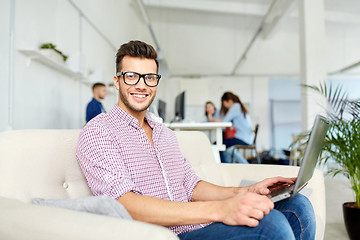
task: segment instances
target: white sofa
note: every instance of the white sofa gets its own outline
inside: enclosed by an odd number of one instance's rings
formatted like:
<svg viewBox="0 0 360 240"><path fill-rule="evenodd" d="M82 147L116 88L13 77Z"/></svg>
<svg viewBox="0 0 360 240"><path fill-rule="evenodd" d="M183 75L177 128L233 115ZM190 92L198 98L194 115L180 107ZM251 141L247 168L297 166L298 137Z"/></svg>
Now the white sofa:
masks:
<svg viewBox="0 0 360 240"><path fill-rule="evenodd" d="M0 239L50 239L54 240L75 239L134 239L179 239L173 233L166 228L149 224L57 208L34 205L30 203L32 198L70 199L83 197L92 195L75 157L79 130L17 130L0 133ZM267 177L276 176L296 176L299 168L286 166L222 164L215 163L210 143L207 137L201 132L176 132L183 155L188 158L198 175L203 179L213 183L228 186L238 186L242 180L260 180ZM325 226L325 198L324 181L322 173L318 169L308 185L313 191L309 197L315 209L317 224L316 239L323 239Z"/></svg>

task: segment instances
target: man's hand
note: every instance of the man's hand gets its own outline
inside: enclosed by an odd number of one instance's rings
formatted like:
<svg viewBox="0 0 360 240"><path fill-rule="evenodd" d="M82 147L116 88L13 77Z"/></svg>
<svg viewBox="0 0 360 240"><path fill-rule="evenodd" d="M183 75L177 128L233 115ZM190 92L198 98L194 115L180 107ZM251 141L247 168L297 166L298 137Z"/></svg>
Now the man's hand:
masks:
<svg viewBox="0 0 360 240"><path fill-rule="evenodd" d="M274 204L270 200L268 197L257 194L256 193L248 192L245 193L241 192L235 196L226 200L221 201L222 205L219 222L220 221L225 224L230 225L245 225L251 227L256 227L261 219L266 215L274 208Z"/></svg>
<svg viewBox="0 0 360 240"><path fill-rule="evenodd" d="M275 177L273 178L268 178L262 181L255 184L251 185L248 189L249 192L253 192L262 195L266 195L270 194L272 188L273 188L280 185L286 184L286 185L295 183L296 179L297 178L289 178L279 177Z"/></svg>

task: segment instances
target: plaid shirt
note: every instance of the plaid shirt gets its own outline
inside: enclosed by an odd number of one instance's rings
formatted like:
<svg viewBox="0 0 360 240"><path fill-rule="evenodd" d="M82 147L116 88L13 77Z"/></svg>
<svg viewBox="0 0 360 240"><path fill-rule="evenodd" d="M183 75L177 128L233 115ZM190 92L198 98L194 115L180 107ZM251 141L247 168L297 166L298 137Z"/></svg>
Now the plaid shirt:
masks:
<svg viewBox="0 0 360 240"><path fill-rule="evenodd" d="M174 132L169 129L162 124L159 119L148 113L145 119L153 130L152 136L154 145L151 144L144 131L139 125L138 120L126 112L116 105L115 105L110 113L103 113L94 118L85 126L80 135L77 153L77 158L80 166L87 180L89 186L94 195L106 195L111 197L117 199L126 193L131 191L136 194L149 196L179 202L189 202L192 196L193 190L196 185L200 180L196 175L190 164L182 155ZM179 235L179 234L201 228L200 225L169 226L169 229Z"/></svg>

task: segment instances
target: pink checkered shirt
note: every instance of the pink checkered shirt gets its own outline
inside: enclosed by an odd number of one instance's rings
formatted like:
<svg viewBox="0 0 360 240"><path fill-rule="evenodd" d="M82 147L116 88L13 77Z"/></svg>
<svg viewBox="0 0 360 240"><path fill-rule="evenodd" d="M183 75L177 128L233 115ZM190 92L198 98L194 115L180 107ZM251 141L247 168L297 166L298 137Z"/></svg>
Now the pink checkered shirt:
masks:
<svg viewBox="0 0 360 240"><path fill-rule="evenodd" d="M191 198L194 188L200 180L195 173L190 164L182 155L174 132L166 127L155 118L148 114L146 119L153 130L152 136L154 145L150 143L143 129L139 127L138 120L130 115L115 104L110 113L103 113L94 118L85 126L80 135L77 153L77 158L81 168L87 180L89 186L94 195L106 195L111 197L117 199L126 193L131 191L137 194L149 196L179 202L189 202ZM185 225L169 227L169 229L179 235L179 234L201 228L201 225Z"/></svg>

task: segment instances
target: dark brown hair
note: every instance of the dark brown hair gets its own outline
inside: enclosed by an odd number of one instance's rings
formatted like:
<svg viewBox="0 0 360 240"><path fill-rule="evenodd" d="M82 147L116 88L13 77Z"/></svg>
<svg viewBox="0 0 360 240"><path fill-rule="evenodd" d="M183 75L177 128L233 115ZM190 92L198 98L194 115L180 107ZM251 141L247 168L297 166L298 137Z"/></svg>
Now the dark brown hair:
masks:
<svg viewBox="0 0 360 240"><path fill-rule="evenodd" d="M120 72L122 67L121 62L122 64L122 59L126 56L136 57L141 58L151 59L155 60L157 67L157 71L159 67L159 64L156 58L157 58L157 53L154 48L150 45L146 43L141 41L135 40L136 41L131 41L120 46L120 47L116 55L116 72Z"/></svg>
<svg viewBox="0 0 360 240"><path fill-rule="evenodd" d="M106 87L106 85L102 83L96 83L94 84L93 84L92 88L93 92L95 88L102 87Z"/></svg>
<svg viewBox="0 0 360 240"><path fill-rule="evenodd" d="M241 110L243 113L245 117L247 113L247 110L240 100L240 98L236 95L231 92L225 92L222 97L221 100L222 104L221 109L220 111L222 115L225 115L227 113L228 109L224 107L223 102L223 101L227 101L231 100L235 103L239 103L241 107Z"/></svg>

